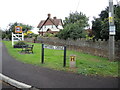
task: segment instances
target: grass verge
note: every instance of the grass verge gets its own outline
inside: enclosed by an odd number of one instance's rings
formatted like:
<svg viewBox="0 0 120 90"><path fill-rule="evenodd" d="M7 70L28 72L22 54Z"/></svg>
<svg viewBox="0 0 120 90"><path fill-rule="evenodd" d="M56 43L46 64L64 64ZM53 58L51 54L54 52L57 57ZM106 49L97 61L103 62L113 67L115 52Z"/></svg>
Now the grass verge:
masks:
<svg viewBox="0 0 120 90"><path fill-rule="evenodd" d="M34 54L20 54L21 49L17 49L12 47L11 42L12 41L3 41L6 46L8 50L9 54L18 60L23 62L26 63L35 65L49 68L57 70L61 70L71 72L78 73L76 74L92 75L107 76L118 77L118 62L111 62L107 60L109 59L97 56L89 55L91 54L86 54L74 51L67 50L67 64L65 68L63 66L63 50L59 50L45 49L45 64L41 64L41 44L37 43L31 43L29 44L34 44ZM69 69L69 58L71 54L77 55L76 56L76 68L71 69L70 67Z"/></svg>

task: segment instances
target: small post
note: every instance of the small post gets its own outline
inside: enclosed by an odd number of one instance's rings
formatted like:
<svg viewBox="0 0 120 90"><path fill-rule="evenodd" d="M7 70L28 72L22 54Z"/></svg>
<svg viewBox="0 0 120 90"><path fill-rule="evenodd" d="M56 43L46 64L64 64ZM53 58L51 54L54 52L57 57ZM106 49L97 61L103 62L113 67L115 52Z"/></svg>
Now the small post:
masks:
<svg viewBox="0 0 120 90"><path fill-rule="evenodd" d="M70 68L75 68L76 66L76 55L70 55Z"/></svg>
<svg viewBox="0 0 120 90"><path fill-rule="evenodd" d="M43 65L44 61L44 44L42 44L42 59L41 57L42 60L41 62Z"/></svg>
<svg viewBox="0 0 120 90"><path fill-rule="evenodd" d="M66 67L66 46L64 46L64 58L63 67Z"/></svg>

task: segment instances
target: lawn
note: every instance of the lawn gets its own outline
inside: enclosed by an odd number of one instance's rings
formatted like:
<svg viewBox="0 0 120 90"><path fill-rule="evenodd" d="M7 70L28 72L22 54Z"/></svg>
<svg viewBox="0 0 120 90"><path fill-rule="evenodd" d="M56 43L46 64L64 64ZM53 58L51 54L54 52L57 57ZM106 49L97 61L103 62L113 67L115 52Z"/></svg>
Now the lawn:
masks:
<svg viewBox="0 0 120 90"><path fill-rule="evenodd" d="M107 59L109 58L98 57L100 56L95 56L88 54L86 54L79 52L67 50L67 62L66 67L63 67L63 50L59 50L45 49L45 57L44 55L45 59L44 58L45 62L44 64L41 64L41 44L37 43L28 43L30 44L34 44L34 54L22 54L20 53L21 49L17 49L12 47L11 42L12 41L3 41L7 48L10 55L11 55L18 60L22 62L35 65L49 68L56 70L60 70L74 73L88 75L93 75L106 76L104 77L108 76L117 77L118 75L118 62L111 62ZM70 67L69 69L69 62L70 58L69 58L72 54L76 55L76 68L71 69Z"/></svg>

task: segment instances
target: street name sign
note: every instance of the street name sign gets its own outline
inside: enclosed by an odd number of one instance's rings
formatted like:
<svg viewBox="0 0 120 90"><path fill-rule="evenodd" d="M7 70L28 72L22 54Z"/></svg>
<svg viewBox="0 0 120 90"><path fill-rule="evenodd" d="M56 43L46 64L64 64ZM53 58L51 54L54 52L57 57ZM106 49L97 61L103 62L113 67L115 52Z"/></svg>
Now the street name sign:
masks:
<svg viewBox="0 0 120 90"><path fill-rule="evenodd" d="M51 49L60 50L64 50L64 47L63 46L59 46L47 45L44 44L44 48Z"/></svg>

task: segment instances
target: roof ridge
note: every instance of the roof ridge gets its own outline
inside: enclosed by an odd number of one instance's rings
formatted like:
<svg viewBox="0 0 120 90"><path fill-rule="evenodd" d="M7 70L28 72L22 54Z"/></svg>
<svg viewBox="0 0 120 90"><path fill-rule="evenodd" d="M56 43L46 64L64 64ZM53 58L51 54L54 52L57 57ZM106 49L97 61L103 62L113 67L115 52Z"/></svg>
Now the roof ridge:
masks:
<svg viewBox="0 0 120 90"><path fill-rule="evenodd" d="M59 25L64 25L62 23L62 19L60 19L56 18L56 19L48 17L46 20L41 20L41 21L38 26L39 29L40 27L40 29L45 25L47 25L46 21L47 22L48 21L49 22L49 26L51 21L51 26L52 24L56 26L57 29ZM49 21L47 20L51 20Z"/></svg>

